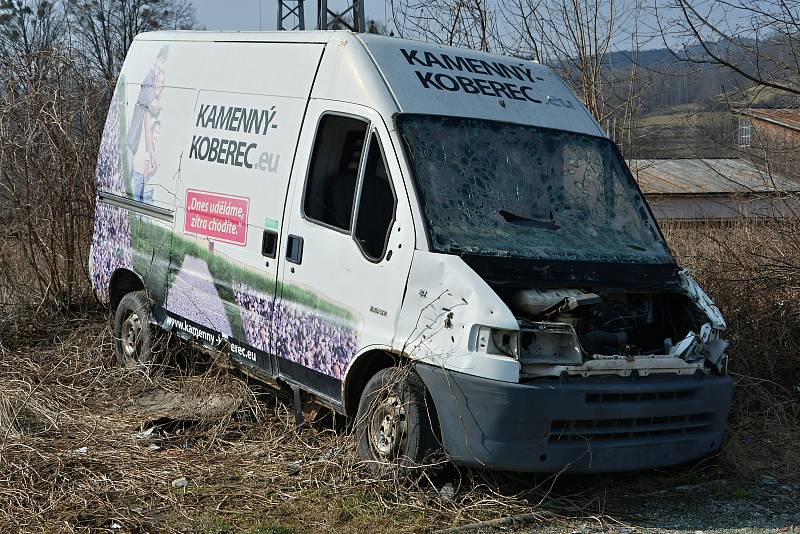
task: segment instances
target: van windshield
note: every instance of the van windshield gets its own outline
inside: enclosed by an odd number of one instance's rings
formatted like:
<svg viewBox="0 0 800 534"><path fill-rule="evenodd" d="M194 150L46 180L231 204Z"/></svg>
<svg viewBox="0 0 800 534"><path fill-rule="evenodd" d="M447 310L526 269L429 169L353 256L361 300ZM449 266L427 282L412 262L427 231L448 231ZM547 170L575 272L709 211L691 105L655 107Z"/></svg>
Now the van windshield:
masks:
<svg viewBox="0 0 800 534"><path fill-rule="evenodd" d="M536 127L476 119L410 114L397 116L397 125L411 161L434 250L445 253L516 257L547 260L666 264L674 262L660 233L615 146L608 139Z"/></svg>

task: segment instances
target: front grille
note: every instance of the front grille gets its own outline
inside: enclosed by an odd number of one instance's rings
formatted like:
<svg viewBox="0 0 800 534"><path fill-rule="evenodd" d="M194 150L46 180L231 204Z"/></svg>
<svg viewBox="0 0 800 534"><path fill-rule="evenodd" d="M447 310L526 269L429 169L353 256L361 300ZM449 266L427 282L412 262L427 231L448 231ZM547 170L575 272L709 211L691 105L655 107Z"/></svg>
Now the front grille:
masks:
<svg viewBox="0 0 800 534"><path fill-rule="evenodd" d="M670 401L681 400L691 398L693 390L678 390L676 391L642 392L630 393L588 393L585 397L586 403L602 403L625 402L656 401Z"/></svg>
<svg viewBox="0 0 800 534"><path fill-rule="evenodd" d="M657 437L670 437L680 435L697 434L710 431L713 413L692 414L652 417L608 419L574 420L552 420L549 438L549 443L588 442L615 440L633 440Z"/></svg>

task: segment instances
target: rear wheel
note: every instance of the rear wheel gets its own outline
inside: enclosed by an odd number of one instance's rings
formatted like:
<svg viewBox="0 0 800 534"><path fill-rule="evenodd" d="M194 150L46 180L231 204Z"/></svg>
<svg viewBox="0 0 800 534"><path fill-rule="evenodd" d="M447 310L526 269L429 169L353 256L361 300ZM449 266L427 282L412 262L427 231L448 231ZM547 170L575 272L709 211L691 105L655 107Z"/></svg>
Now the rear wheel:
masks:
<svg viewBox="0 0 800 534"><path fill-rule="evenodd" d="M355 424L359 455L362 459L375 462L374 466L379 469L391 465L407 468L425 462L437 446L431 420L432 408L427 400L425 387L418 375L409 368L394 368L381 369L368 381L361 396Z"/></svg>
<svg viewBox="0 0 800 534"><path fill-rule="evenodd" d="M135 368L145 368L151 363L155 326L150 323L150 312L151 304L144 290L125 294L120 302L115 313L114 326L115 349L118 365L122 367Z"/></svg>

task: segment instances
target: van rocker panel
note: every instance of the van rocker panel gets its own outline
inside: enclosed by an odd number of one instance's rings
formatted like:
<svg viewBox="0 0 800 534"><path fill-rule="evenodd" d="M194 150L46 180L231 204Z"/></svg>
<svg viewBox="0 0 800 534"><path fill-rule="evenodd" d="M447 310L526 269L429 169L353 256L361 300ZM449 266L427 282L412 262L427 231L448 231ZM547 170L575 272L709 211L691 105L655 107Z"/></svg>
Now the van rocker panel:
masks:
<svg viewBox="0 0 800 534"><path fill-rule="evenodd" d="M444 448L453 463L506 471L549 472L595 473L628 471L673 465L695 459L719 449L732 396L732 382L729 376L649 376L636 379L619 377L571 378L566 382L538 380L526 383L512 383L486 379L425 364L417 364L415 368L432 396L439 418Z"/></svg>

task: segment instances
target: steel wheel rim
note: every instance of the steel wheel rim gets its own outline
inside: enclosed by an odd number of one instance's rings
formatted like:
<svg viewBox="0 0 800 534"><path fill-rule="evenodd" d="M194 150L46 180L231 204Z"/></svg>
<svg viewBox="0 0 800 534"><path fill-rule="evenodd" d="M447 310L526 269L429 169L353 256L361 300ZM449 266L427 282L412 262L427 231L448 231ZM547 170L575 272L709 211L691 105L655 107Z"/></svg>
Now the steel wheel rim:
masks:
<svg viewBox="0 0 800 534"><path fill-rule="evenodd" d="M123 353L125 357L125 363L138 362L139 358L139 354L141 347L141 335L144 327L140 318L136 313L131 312L122 324L121 333L121 337Z"/></svg>
<svg viewBox="0 0 800 534"><path fill-rule="evenodd" d="M373 412L370 422L369 430L370 434L369 439L371 447L376 456L382 460L390 460L399 456L407 435L407 422L405 409L396 395L390 395L381 400Z"/></svg>

